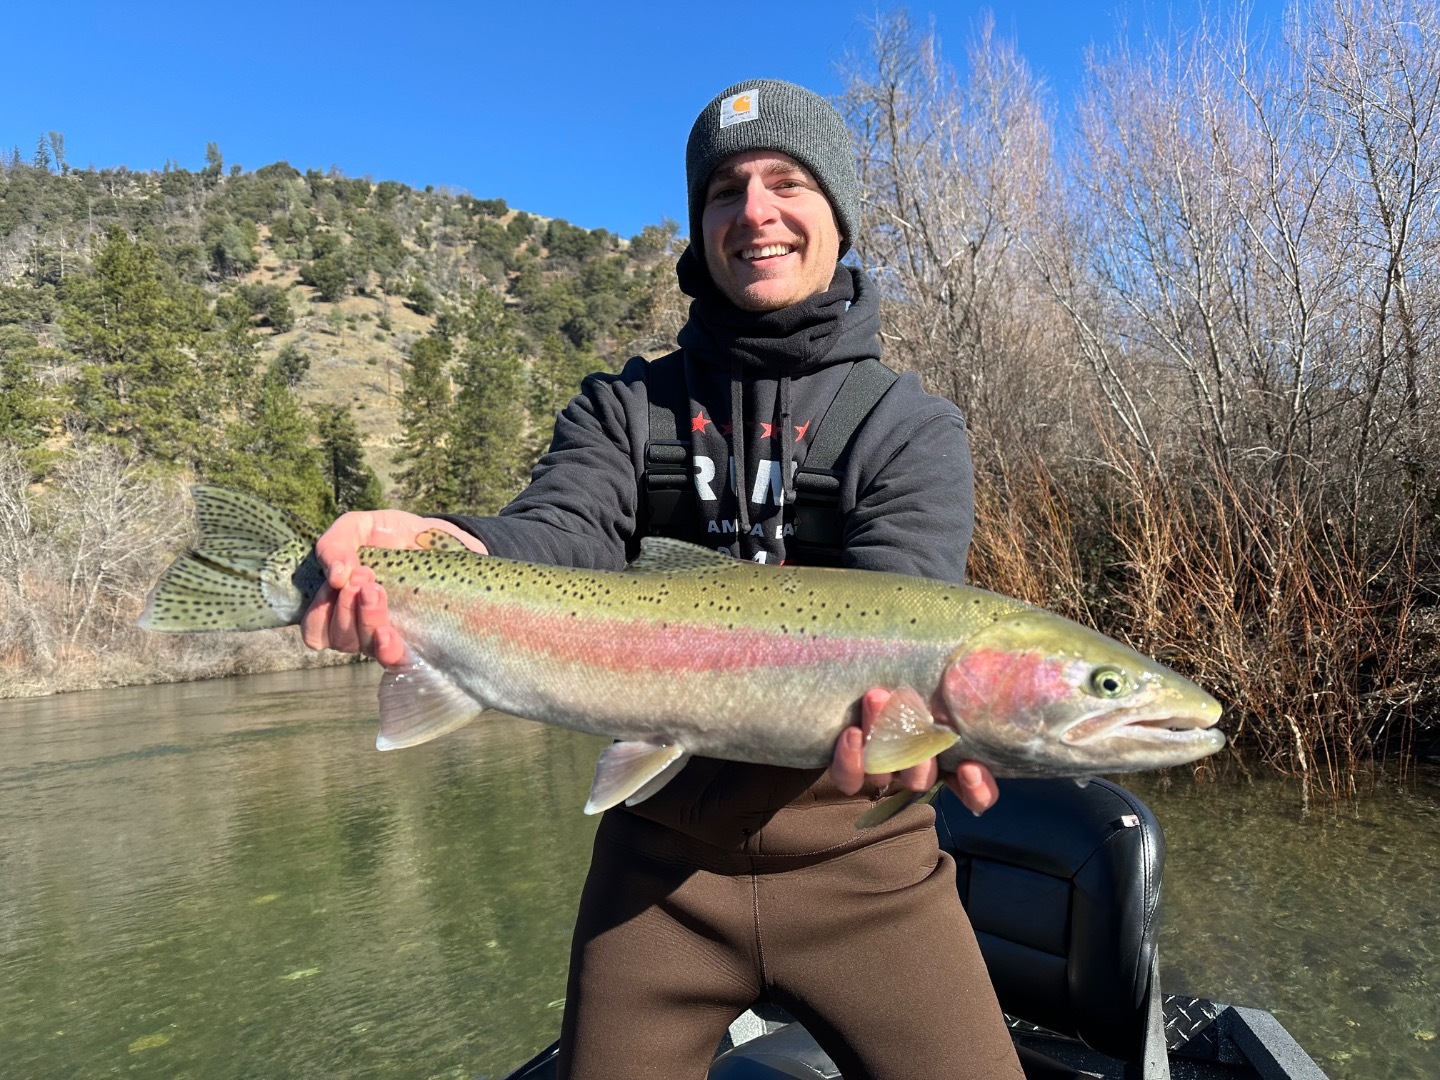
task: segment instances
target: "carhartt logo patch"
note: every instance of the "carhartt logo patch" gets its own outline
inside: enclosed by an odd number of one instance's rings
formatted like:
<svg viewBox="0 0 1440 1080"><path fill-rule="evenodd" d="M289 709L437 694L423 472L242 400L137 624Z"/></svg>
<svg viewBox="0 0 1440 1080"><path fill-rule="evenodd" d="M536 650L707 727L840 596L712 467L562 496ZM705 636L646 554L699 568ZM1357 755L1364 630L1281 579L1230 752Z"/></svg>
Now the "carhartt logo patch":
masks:
<svg viewBox="0 0 1440 1080"><path fill-rule="evenodd" d="M753 89L744 91L722 100L720 107L720 127L724 128L737 123L758 119L759 105L759 90Z"/></svg>

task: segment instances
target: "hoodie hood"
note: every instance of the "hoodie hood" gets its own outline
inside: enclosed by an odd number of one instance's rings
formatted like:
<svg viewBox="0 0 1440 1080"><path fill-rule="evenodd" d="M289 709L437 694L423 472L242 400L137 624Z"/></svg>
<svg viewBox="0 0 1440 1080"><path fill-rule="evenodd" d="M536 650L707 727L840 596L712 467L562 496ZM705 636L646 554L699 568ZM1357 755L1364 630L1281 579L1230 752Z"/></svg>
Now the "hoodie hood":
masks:
<svg viewBox="0 0 1440 1080"><path fill-rule="evenodd" d="M838 264L828 289L799 303L775 311L751 312L738 309L714 284L693 244L677 261L677 276L681 290L692 298L689 319L676 341L690 358L728 372L737 366L748 374L776 377L799 375L839 363L880 356L880 311L875 287L861 270Z"/></svg>

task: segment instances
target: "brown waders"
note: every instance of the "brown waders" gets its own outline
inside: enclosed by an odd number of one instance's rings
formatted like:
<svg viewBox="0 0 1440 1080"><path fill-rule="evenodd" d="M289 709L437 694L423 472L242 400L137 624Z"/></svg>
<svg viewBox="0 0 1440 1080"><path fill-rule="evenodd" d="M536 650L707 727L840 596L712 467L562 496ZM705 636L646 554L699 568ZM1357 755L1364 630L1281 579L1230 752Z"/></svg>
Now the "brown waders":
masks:
<svg viewBox="0 0 1440 1080"><path fill-rule="evenodd" d="M574 937L560 1052L561 1080L701 1080L728 1025L757 999L769 999L800 1020L849 1080L938 1080L943 1077L1022 1079L1021 1070L968 920L957 898L953 861L938 850L930 807L915 807L864 834L853 828L868 802L845 798L816 773L715 764L696 790L659 793L650 805L607 812L599 827ZM724 780L766 774L771 800L787 799L779 810L701 815L694 807L719 802L764 805L741 796ZM806 787L797 798L786 798L796 779Z"/></svg>

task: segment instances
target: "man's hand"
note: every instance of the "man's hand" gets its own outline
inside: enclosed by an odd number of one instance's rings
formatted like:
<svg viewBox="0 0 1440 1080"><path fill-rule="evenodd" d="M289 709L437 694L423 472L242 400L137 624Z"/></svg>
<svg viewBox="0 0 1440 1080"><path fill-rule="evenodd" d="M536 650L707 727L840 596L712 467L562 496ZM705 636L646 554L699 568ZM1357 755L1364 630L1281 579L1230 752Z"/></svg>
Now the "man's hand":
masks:
<svg viewBox="0 0 1440 1080"><path fill-rule="evenodd" d="M405 660L406 648L389 621L385 591L376 583L373 571L359 563L358 549L363 546L402 549L419 548L415 537L431 528L447 532L476 553L488 554L482 541L451 523L396 510L345 513L332 524L316 543L316 554L328 578L301 619L302 639L311 648L363 653L390 667Z"/></svg>
<svg viewBox="0 0 1440 1080"><path fill-rule="evenodd" d="M865 774L863 764L864 736L890 697L890 691L877 688L867 692L862 701L862 726L846 728L837 742L830 769L831 779L844 794L855 794L867 782L883 787L891 782L892 774ZM946 777L945 781L959 797L966 807L978 815L993 806L999 794L995 779L987 767L977 762L967 761L961 763L955 774ZM900 772L898 778L901 786L916 792L924 791L934 785L937 779L938 769L935 758Z"/></svg>

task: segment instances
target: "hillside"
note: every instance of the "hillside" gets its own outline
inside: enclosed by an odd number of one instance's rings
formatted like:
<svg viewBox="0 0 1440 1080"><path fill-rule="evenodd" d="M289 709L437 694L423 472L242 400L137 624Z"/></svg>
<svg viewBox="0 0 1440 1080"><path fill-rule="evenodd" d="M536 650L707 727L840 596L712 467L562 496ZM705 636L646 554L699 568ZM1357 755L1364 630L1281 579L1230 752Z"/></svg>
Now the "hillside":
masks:
<svg viewBox="0 0 1440 1080"><path fill-rule="evenodd" d="M72 311L113 229L154 253L163 291L172 299L206 308L188 329L241 340L252 374L264 371L284 349L308 363L293 387L302 402L346 407L357 425L368 463L381 477L388 501L396 501L394 453L401 433L401 399L411 347L428 336L459 343L465 338L461 314L481 289L499 297L527 371L545 352L547 339L570 374L606 367L625 351L663 348L679 304L672 273L676 229L672 223L648 227L630 240L511 209L504 201L297 169L281 162L250 172L225 166L213 143L204 171L73 170L62 163L18 160L18 151L0 171L0 349L8 401L44 388L43 417L21 418L19 405L0 406L0 435L57 450L79 430L107 439L117 432L77 417L72 389L87 365L102 359L77 338ZM527 426L549 426L543 417L526 417ZM535 409L554 403L530 394Z"/></svg>
<svg viewBox="0 0 1440 1080"><path fill-rule="evenodd" d="M504 201L272 165L250 172L225 165L212 144L204 171L72 170L59 154L0 158L0 696L243 672L315 662L290 634L217 635L194 639L141 634L134 626L144 594L188 530L187 484L199 479L246 489L319 525L343 510L403 505L432 510L491 512L519 490L560 409L586 373L612 366L626 354L667 349L685 307L674 284L675 226L664 222L628 239L511 209Z"/></svg>

